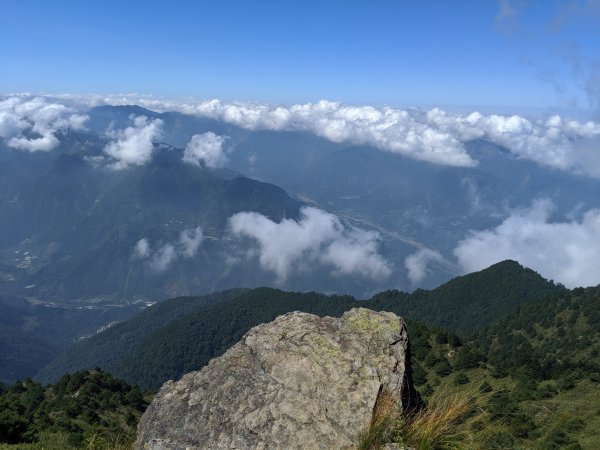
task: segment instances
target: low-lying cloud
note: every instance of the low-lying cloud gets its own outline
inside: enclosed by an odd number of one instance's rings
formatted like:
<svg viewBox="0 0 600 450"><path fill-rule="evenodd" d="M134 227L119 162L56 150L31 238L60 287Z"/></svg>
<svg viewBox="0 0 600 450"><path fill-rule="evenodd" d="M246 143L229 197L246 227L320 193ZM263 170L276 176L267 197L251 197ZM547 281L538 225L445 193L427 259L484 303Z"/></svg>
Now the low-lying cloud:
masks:
<svg viewBox="0 0 600 450"><path fill-rule="evenodd" d="M250 238L258 247L258 256L261 267L274 273L279 282L283 282L293 273L307 271L319 264L330 267L333 275L354 275L376 280L385 279L391 275L391 266L378 252L378 234L345 225L334 215L313 207L302 207L299 220L285 219L277 223L258 213L252 212L244 212L233 215L229 220L229 226L233 236Z"/></svg>
<svg viewBox="0 0 600 450"><path fill-rule="evenodd" d="M181 257L186 258L193 258L197 253L203 239L203 232L201 227L186 229L180 233L178 241L170 243L164 243L153 250L147 238L140 239L136 244L133 251L133 259L144 260L152 271L160 273L166 271L171 264Z"/></svg>
<svg viewBox="0 0 600 450"><path fill-rule="evenodd" d="M219 168L224 166L229 161L223 148L224 143L226 138L218 135L212 132L205 132L205 133L193 135L190 141L186 146L184 153L183 160L186 162L197 165L203 165L210 168Z"/></svg>
<svg viewBox="0 0 600 450"><path fill-rule="evenodd" d="M104 151L113 161L111 166L115 169L123 169L131 165L135 165L139 166L148 163L152 158L154 147L154 141L161 135L163 122L159 119L149 119L144 116L130 117L134 125L121 130L108 130L107 135L114 139L105 146Z"/></svg>
<svg viewBox="0 0 600 450"><path fill-rule="evenodd" d="M9 147L20 150L32 152L41 151L50 151L57 147L60 143L55 134L59 131L70 129L80 130L85 128L85 123L88 119L87 115L77 113L73 108L41 98L10 97L0 100L0 138L4 139Z"/></svg>
<svg viewBox="0 0 600 450"><path fill-rule="evenodd" d="M522 264L537 271L543 276L554 280L570 287L596 285L600 278L600 209L589 210L577 219L567 222L554 222L550 220L554 206L550 200L544 199L534 202L530 208L516 211L495 228L471 233L467 238L459 243L454 252L462 269L466 272L481 270L499 261L509 259L517 260Z"/></svg>
<svg viewBox="0 0 600 450"><path fill-rule="evenodd" d="M404 263L405 267L408 271L407 275L410 281L413 285L417 285L425 279L429 272L428 265L432 262L444 263L445 261L444 257L439 252L429 249L422 249L406 257Z"/></svg>

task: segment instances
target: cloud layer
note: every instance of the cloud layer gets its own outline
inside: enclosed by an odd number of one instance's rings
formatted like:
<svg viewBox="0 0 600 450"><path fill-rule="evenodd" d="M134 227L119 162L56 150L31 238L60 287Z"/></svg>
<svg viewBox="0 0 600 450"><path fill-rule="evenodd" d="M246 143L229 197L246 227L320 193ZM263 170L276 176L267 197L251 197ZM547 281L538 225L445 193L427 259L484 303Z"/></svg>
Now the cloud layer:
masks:
<svg viewBox="0 0 600 450"><path fill-rule="evenodd" d="M351 106L335 102L325 101L287 106L238 102L230 103L214 100L191 102L180 102L159 100L149 97L95 97L93 103L128 104L135 102L155 111L174 111L220 120L246 129L291 130L308 131L334 142L370 145L382 150L401 154L408 157L443 165L469 167L477 164L476 155L468 155L463 142L475 139L485 139L505 147L515 155L554 168L600 177L600 162L595 160L592 167L589 163L589 153L599 153L600 123L570 120L556 115L545 119L531 120L518 115L484 115L478 112L467 114L450 114L438 108L424 111L414 109L406 110L391 107Z"/></svg>
<svg viewBox="0 0 600 450"><path fill-rule="evenodd" d="M74 109L59 103L49 101L43 98L9 97L11 98L0 99L0 138L4 139L9 147L29 152L44 151L49 151L59 146L59 141L55 134L59 131L70 129L83 130L88 119L87 115L77 113Z"/></svg>
<svg viewBox="0 0 600 450"><path fill-rule="evenodd" d="M139 240L136 244L133 251L133 258L146 261L147 265L152 271L160 273L168 269L168 267L180 257L187 258L191 258L196 255L203 239L203 232L201 227L195 227L197 228L187 229L181 232L178 241L170 243L165 243L161 245L156 249L152 249L149 240L145 238Z"/></svg>
<svg viewBox="0 0 600 450"><path fill-rule="evenodd" d="M502 260L511 259L517 260L522 264L537 271L543 276L560 282L569 287L596 285L600 278L600 210L596 209L588 211L582 215L580 219L567 222L550 222L553 205L551 201L545 199L534 202L531 208L515 212L494 229L475 232L459 243L454 252L462 269L467 272L480 270Z"/></svg>
<svg viewBox="0 0 600 450"><path fill-rule="evenodd" d="M50 149L57 144L53 131L58 127L81 127L86 116L73 113L75 107L84 108L100 104L119 105L137 104L158 112L173 111L220 120L249 130L295 130L308 131L333 142L366 145L412 158L442 165L469 167L477 165L477 155L469 155L464 146L465 142L475 139L485 139L506 148L515 155L549 167L600 178L600 122L581 122L557 116L534 120L517 115L450 114L438 108L424 111L414 109L406 110L391 107L353 106L327 101L286 106L255 103L229 103L218 100L198 101L171 101L135 95L115 96L87 96L61 95L41 98L18 96L5 99L0 114L0 135L16 148L33 149ZM145 163L151 156L150 141L160 134L160 120L146 120L145 124L137 124L112 137L116 140L105 150L117 160L117 167ZM216 167L226 162L219 136L205 133L191 140L186 151L186 161ZM33 143L22 135L24 129L30 129L40 135ZM34 113L44 106L49 106L34 118Z"/></svg>
<svg viewBox="0 0 600 450"><path fill-rule="evenodd" d="M275 273L279 282L285 281L292 273L306 271L317 263L330 267L333 275L355 275L372 279L385 279L391 275L391 266L378 252L378 235L373 232L346 226L334 215L313 207L303 207L299 221L287 219L277 223L260 214L253 212L242 212L230 217L229 224L232 234L237 237L248 237L257 244L260 265L264 269Z"/></svg>
<svg viewBox="0 0 600 450"><path fill-rule="evenodd" d="M113 139L104 148L105 153L114 160L112 167L116 169L123 169L131 165L143 165L149 162L152 158L154 147L153 143L161 135L163 122L159 119L154 119L150 120L144 116L131 117L134 126L120 130L108 130L107 135Z"/></svg>
<svg viewBox="0 0 600 450"><path fill-rule="evenodd" d="M600 124L591 121L584 123L572 120L567 120L555 115L544 120L532 121L517 115L509 116L491 115L485 116L477 112L467 115L450 115L436 108L427 112L427 120L436 127L453 135L463 142L475 139L484 139L505 147L517 156L534 161L539 164L563 170L570 170L594 176L600 176L600 163L590 167L590 151L600 152L598 145L600 134Z"/></svg>
<svg viewBox="0 0 600 450"><path fill-rule="evenodd" d="M212 132L205 132L205 133L193 135L190 141L186 146L184 153L183 160L186 162L197 165L204 165L210 168L216 168L223 167L228 161L227 157L223 148L225 137L219 136Z"/></svg>

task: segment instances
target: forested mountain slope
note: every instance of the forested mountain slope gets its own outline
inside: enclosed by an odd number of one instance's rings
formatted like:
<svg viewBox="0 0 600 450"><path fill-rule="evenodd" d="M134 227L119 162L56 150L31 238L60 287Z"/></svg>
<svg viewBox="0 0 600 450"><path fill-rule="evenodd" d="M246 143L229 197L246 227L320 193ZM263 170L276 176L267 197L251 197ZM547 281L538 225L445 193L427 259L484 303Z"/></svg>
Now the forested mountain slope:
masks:
<svg viewBox="0 0 600 450"><path fill-rule="evenodd" d="M114 364L128 355L133 349L138 347L146 337L170 323L181 317L195 312L220 301L226 301L240 295L244 290L234 290L198 297L187 297L175 298L152 306L125 321L115 324L103 332L90 337L73 346L66 354L61 355L47 368L40 374L39 378L45 380L56 379L63 373L67 373L75 371L82 367L91 367L101 366L112 370ZM47 371L58 364L60 368L55 377L46 375Z"/></svg>
<svg viewBox="0 0 600 450"><path fill-rule="evenodd" d="M34 374L81 338L92 336L108 325L122 320L139 312L147 305L142 302L129 302L116 305L96 301L93 306L85 308L80 305L60 305L49 302L45 303L22 297L6 295L0 295L0 340L2 347L0 354L0 382L10 383Z"/></svg>
<svg viewBox="0 0 600 450"><path fill-rule="evenodd" d="M467 332L489 324L526 302L545 299L548 295L563 292L565 288L545 279L533 270L524 267L514 261L507 260L491 266L484 270L455 278L430 291L419 289L409 294L398 291L388 291L377 294L370 301L372 307L393 311L402 316L422 321L426 324L445 327L456 331Z"/></svg>
<svg viewBox="0 0 600 450"><path fill-rule="evenodd" d="M233 171L196 166L182 161L183 150L157 143L152 145L153 159L147 165L128 167L125 171L94 164L107 141L100 136L74 132L62 135L60 147L46 155L31 155L4 149L0 153L0 288L5 293L63 303L108 298L120 301L137 298L163 299L191 292L207 292L251 284L251 280L261 280L260 269L251 265L237 265L233 271L224 251L229 241L220 239L227 233L228 220L233 214L244 211L257 212L275 221L298 216L301 204L274 185L253 180ZM183 248L182 233L193 236L199 229L196 246ZM142 240L146 243L145 252L136 251L136 244ZM271 278L269 274L262 274L265 281Z"/></svg>
<svg viewBox="0 0 600 450"><path fill-rule="evenodd" d="M168 379L180 377L185 372L198 369L233 345L252 326L269 321L286 312L297 310L323 315L339 316L342 312L356 306L395 312L408 320L421 321L429 325L455 325L457 330L469 330L488 325L500 314L508 314L527 301L541 299L552 293L563 292L563 288L545 280L534 272L512 261L507 261L495 265L481 272L457 278L432 291L417 290L412 294L393 292L379 294L366 301L357 300L349 296L331 296L315 293L295 293L266 288L224 293L221 301L207 302L198 298L197 308L190 308L185 315L173 315L172 321L148 322L148 317L159 316L156 311L160 308L177 309L173 304L182 300L170 300L154 306L135 317L78 344L47 366L37 377L50 382L65 372L98 366L127 380L148 388L156 388ZM449 319L444 322L444 312Z"/></svg>
<svg viewBox="0 0 600 450"><path fill-rule="evenodd" d="M417 389L427 397L438 395L465 395L471 397L474 407L470 417L454 430L462 435L463 442L473 448L595 449L600 445L600 308L600 286L555 293L546 298L526 303L513 312L461 341L441 329L428 335L427 329L411 336L415 350L412 367Z"/></svg>
<svg viewBox="0 0 600 450"><path fill-rule="evenodd" d="M28 378L9 387L0 385L0 448L6 448L3 444L32 443L27 448L43 448L67 450L85 448L122 448L132 443L135 438L136 424L148 404L147 400L139 389L98 370L79 372L61 377L55 384L44 387Z"/></svg>

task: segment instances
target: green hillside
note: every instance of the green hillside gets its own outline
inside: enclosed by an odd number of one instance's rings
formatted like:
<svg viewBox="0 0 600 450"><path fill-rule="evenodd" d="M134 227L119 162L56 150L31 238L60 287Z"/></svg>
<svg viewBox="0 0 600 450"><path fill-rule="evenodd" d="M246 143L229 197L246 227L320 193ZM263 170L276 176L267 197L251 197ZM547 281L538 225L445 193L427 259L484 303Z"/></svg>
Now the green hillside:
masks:
<svg viewBox="0 0 600 450"><path fill-rule="evenodd" d="M59 449L96 448L117 448L131 444L135 438L135 431L138 420L148 404L147 400L139 389L98 370L94 370L65 375L54 384L44 387L28 378L9 387L0 386L0 448L14 448L10 444L22 444L16 448L54 448Z"/></svg>
<svg viewBox="0 0 600 450"><path fill-rule="evenodd" d="M125 379L132 380L146 388L158 388L167 379L177 379L186 373L203 367L214 357L220 355L237 342L251 328L259 324L271 321L280 315L292 311L302 311L319 315L339 316L345 311L357 305L357 301L349 296L327 296L322 294L285 292L269 288L259 288L247 292L228 302L221 302L172 322L148 336L125 358L116 364L112 371Z"/></svg>
<svg viewBox="0 0 600 450"><path fill-rule="evenodd" d="M392 291L379 294L367 301L360 301L348 296L328 296L316 293L293 293L267 288L225 293L219 302L217 294L209 305L200 298L183 314L178 305L182 300L170 300L154 306L135 317L78 344L50 364L40 373L38 378L50 382L66 372L98 366L145 388L158 388L165 380L178 378L187 372L201 368L212 358L221 354L238 340L244 333L257 324L270 321L279 315L290 311L297 310L323 315L339 316L346 310L356 306L394 312L412 321L419 321L431 326L445 325L452 329L472 330L479 326L489 325L495 317L513 312L520 304L545 297L549 294L563 292L563 288L545 280L534 272L512 261L506 261L477 273L457 278L432 291L418 290L411 294ZM171 315L161 314L163 308L174 311ZM444 312L449 319L444 321ZM151 317L161 317L158 321Z"/></svg>
<svg viewBox="0 0 600 450"><path fill-rule="evenodd" d="M502 316L513 311L519 306L527 302L545 299L548 295L565 291L564 287L557 285L543 278L537 273L513 261L507 260L491 266L484 270L455 278L430 291L419 289L410 294L397 291L388 291L375 295L370 302L372 308L392 311L401 316L419 320L430 325L441 326L457 331L468 332L490 324Z"/></svg>
<svg viewBox="0 0 600 450"><path fill-rule="evenodd" d="M420 393L427 399L438 396L469 396L473 404L472 411L456 427L464 448L517 449L597 449L600 445L600 286L593 288L580 288L552 295L546 299L529 302L513 313L500 319L461 342L454 334L444 330L429 330L424 327L409 329L413 350L413 378Z"/></svg>

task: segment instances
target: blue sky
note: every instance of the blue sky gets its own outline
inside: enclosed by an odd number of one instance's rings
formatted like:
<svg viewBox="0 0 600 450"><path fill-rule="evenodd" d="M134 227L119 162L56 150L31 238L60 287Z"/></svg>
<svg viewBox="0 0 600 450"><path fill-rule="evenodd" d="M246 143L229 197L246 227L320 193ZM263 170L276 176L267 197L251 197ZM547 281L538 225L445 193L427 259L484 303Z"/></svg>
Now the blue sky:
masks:
<svg viewBox="0 0 600 450"><path fill-rule="evenodd" d="M0 0L0 92L91 93L132 92L170 97L186 96L288 103L314 101L322 98L350 103L509 109L573 110L598 115L600 94L600 4L599 0L557 1L494 0L418 1L230 1L60 1Z"/></svg>

